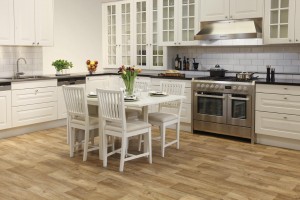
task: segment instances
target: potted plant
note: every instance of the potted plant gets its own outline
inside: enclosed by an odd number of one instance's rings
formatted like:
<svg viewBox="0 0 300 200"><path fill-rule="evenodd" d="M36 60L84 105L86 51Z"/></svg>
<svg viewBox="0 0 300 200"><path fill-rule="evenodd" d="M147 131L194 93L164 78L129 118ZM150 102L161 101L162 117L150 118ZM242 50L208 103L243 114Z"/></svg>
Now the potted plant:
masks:
<svg viewBox="0 0 300 200"><path fill-rule="evenodd" d="M72 68L73 66L72 62L68 62L67 60L62 60L60 59L55 61L52 63L52 67L53 65L55 68L57 73L55 74L57 75L61 75L63 74L63 70Z"/></svg>

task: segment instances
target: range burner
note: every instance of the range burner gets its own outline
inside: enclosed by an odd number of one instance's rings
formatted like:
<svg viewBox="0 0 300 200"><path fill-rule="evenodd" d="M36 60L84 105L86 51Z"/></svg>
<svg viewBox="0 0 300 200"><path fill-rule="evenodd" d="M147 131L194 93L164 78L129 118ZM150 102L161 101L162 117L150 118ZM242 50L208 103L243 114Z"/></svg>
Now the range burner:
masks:
<svg viewBox="0 0 300 200"><path fill-rule="evenodd" d="M222 77L212 77L208 76L206 77L202 77L194 78L194 80L202 80L211 81L209 80L214 81L223 81L238 82L251 82L256 79L258 78L254 78L251 80L244 80L238 79L234 76Z"/></svg>

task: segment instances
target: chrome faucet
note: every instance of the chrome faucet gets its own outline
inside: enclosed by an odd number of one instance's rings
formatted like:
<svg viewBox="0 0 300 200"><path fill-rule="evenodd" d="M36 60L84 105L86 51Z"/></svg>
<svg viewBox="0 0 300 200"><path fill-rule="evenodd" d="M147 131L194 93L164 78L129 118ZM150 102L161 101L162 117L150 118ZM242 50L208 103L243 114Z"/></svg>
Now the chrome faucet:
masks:
<svg viewBox="0 0 300 200"><path fill-rule="evenodd" d="M19 61L22 60L26 63L24 64L27 64L26 59L21 57L22 58L18 58L17 61L17 70L15 74L15 78L18 78L16 79L20 78L20 75L24 75L26 73L22 72L19 72Z"/></svg>

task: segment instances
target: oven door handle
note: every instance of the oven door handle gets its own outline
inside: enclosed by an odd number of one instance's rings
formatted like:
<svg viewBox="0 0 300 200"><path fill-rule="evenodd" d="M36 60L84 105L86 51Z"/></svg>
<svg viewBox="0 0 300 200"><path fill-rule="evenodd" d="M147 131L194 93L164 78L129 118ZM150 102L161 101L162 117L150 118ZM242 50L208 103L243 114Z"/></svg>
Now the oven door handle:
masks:
<svg viewBox="0 0 300 200"><path fill-rule="evenodd" d="M244 101L248 101L251 99L247 98L241 98L229 96L229 99L232 100L237 100Z"/></svg>
<svg viewBox="0 0 300 200"><path fill-rule="evenodd" d="M221 96L209 95L203 95L195 93L195 96L198 97L205 97L212 98L225 99L225 96Z"/></svg>

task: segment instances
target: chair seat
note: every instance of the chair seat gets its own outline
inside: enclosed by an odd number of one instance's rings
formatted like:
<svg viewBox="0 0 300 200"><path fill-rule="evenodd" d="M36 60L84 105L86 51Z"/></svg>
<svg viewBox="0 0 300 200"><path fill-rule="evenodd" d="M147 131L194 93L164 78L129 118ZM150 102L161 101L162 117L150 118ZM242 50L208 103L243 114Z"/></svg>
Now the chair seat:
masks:
<svg viewBox="0 0 300 200"><path fill-rule="evenodd" d="M72 123L85 126L85 118L80 116L80 117L78 116L76 117L72 119L71 119L70 123ZM90 124L88 125L97 125L99 120L98 119L98 118L93 117L89 117L89 122Z"/></svg>
<svg viewBox="0 0 300 200"><path fill-rule="evenodd" d="M149 113L148 118L150 123L152 122L156 122L163 123L177 119L179 117L175 114L167 113L155 112L153 113Z"/></svg>
<svg viewBox="0 0 300 200"><path fill-rule="evenodd" d="M128 122L126 123L127 127L127 132L135 131L138 130L151 127L151 124L148 123L143 121L138 120L134 120L136 121ZM123 131L122 130L122 124L120 123L109 123L103 128L106 130L114 131L119 132Z"/></svg>

